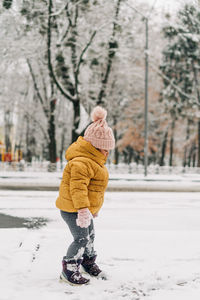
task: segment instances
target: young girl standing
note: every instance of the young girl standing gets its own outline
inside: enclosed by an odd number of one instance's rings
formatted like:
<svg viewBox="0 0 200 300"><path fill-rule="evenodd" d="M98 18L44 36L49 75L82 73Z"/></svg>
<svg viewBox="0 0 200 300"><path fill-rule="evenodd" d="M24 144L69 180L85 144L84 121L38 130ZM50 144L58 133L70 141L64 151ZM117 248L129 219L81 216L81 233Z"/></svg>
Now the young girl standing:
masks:
<svg viewBox="0 0 200 300"><path fill-rule="evenodd" d="M94 249L94 238L95 238L93 217L96 217L104 201L104 195L108 182L108 172L104 164L105 164L110 150L114 148L115 144L114 136L112 130L108 125L106 121L107 111L98 105L92 112L91 117L93 122L89 125L85 132L84 137L79 137L76 142L69 146L66 152L66 158L68 162L64 170L59 192L59 196L56 201L56 205L60 210L62 217L67 224L74 240L69 247L66 254L63 258L62 263L63 268L60 279L69 283L79 285L88 283L89 279L84 278L80 272L80 264L85 271L92 276L103 278L103 273L95 262L97 255Z"/></svg>

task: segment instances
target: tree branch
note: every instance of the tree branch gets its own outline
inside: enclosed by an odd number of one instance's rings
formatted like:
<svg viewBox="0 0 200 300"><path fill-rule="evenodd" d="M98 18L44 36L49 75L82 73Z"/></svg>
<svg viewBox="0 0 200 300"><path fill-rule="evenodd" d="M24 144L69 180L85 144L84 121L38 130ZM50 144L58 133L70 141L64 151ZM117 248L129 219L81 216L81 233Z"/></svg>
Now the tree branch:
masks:
<svg viewBox="0 0 200 300"><path fill-rule="evenodd" d="M82 61L83 56L91 44L97 32L96 29L91 36L89 41L86 45L81 54L78 62L76 72L79 73L80 66Z"/></svg>
<svg viewBox="0 0 200 300"><path fill-rule="evenodd" d="M197 71L194 64L194 60L192 60L192 67L194 76L195 88L198 100L200 101L200 93L198 88L199 86L198 80L198 76Z"/></svg>
<svg viewBox="0 0 200 300"><path fill-rule="evenodd" d="M187 94L180 89L182 88L180 88L172 82L171 78L168 77L156 68L153 63L150 62L150 63L152 67L157 73L160 76L169 82L172 87L179 92L179 94L185 97L190 100L193 100L195 104L199 106L200 108L200 103L196 98L191 96L192 95Z"/></svg>
<svg viewBox="0 0 200 300"><path fill-rule="evenodd" d="M42 67L40 63L39 62L38 60L39 68L41 76L42 80L41 78L43 85L44 97L45 99L46 105L48 100L48 95L46 86L45 79Z"/></svg>
<svg viewBox="0 0 200 300"><path fill-rule="evenodd" d="M61 38L60 41L61 44L65 39L68 34L69 30L71 26L70 27L70 23L69 23L65 32Z"/></svg>
<svg viewBox="0 0 200 300"><path fill-rule="evenodd" d="M30 59L26 59L26 61L28 65L29 69L33 82L34 88L36 92L38 98L42 106L44 112L47 117L48 117L48 111L45 106L44 103L43 99L40 93L36 80L31 64L29 60Z"/></svg>
<svg viewBox="0 0 200 300"><path fill-rule="evenodd" d="M75 72L75 86L77 92L78 78L80 70L80 68L82 61L84 55L91 44L97 32L96 29L91 36L90 39L83 50L82 51L82 52L79 58L77 66Z"/></svg>
<svg viewBox="0 0 200 300"><path fill-rule="evenodd" d="M51 14L51 17L61 15L59 14L63 14L62 13L66 8L67 5L68 7L68 3L66 4L58 11Z"/></svg>
<svg viewBox="0 0 200 300"><path fill-rule="evenodd" d="M97 104L101 104L102 102L102 100L105 95L105 93L112 65L113 59L115 55L117 46L117 44L114 38L115 38L117 27L117 20L118 18L121 1L122 0L118 0L115 13L115 17L113 23L113 29L111 37L109 42L109 46L107 62L107 66L106 71L104 77L102 81L102 86L98 96L98 99Z"/></svg>
<svg viewBox="0 0 200 300"><path fill-rule="evenodd" d="M25 115L29 115L27 116L29 117L34 121L35 121L41 130L43 134L45 139L47 142L47 143L49 142L49 138L45 130L38 120L38 118L35 118L32 113L28 112L30 111L25 110L25 105L20 105L18 102L18 106L24 111Z"/></svg>
<svg viewBox="0 0 200 300"><path fill-rule="evenodd" d="M74 27L73 26L70 14L68 9L68 5L66 5L66 9L65 7L67 17L68 17L69 25L70 27Z"/></svg>
<svg viewBox="0 0 200 300"><path fill-rule="evenodd" d="M52 4L52 0L49 0L48 11L48 18L47 35L47 47L48 63L49 73L51 78L52 78L58 89L64 97L71 101L72 102L74 102L76 99L72 97L67 93L63 87L59 82L56 77L54 72L51 60L51 24Z"/></svg>

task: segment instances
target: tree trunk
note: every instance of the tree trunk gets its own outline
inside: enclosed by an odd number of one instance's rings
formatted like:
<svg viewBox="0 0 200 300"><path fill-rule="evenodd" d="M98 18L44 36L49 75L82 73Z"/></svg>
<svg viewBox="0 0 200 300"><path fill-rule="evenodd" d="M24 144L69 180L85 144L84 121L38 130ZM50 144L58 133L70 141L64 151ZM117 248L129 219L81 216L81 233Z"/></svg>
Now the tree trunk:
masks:
<svg viewBox="0 0 200 300"><path fill-rule="evenodd" d="M167 129L164 135L164 138L162 143L161 156L159 165L162 166L164 166L164 161L166 150L167 143L168 137L168 129Z"/></svg>
<svg viewBox="0 0 200 300"><path fill-rule="evenodd" d="M72 143L76 141L79 135L76 131L78 128L80 120L80 101L74 101L73 104L74 115L74 119L72 131Z"/></svg>
<svg viewBox="0 0 200 300"><path fill-rule="evenodd" d="M188 119L186 132L186 146L184 148L184 153L183 162L183 166L184 168L187 164L187 154L188 150L187 141L189 140L190 134L190 121L191 123L190 119Z"/></svg>
<svg viewBox="0 0 200 300"><path fill-rule="evenodd" d="M119 162L119 152L117 146L114 151L114 156L115 164L118 164Z"/></svg>
<svg viewBox="0 0 200 300"><path fill-rule="evenodd" d="M200 119L198 122L198 159L197 166L200 167Z"/></svg>
<svg viewBox="0 0 200 300"><path fill-rule="evenodd" d="M50 115L48 127L49 143L48 145L49 149L49 159L51 163L56 163L56 147L55 130L55 120L54 113L56 104L56 100L54 98L50 103Z"/></svg>
<svg viewBox="0 0 200 300"><path fill-rule="evenodd" d="M127 164L128 162L128 158L127 160L128 154L126 148L123 152L124 159L124 163Z"/></svg>
<svg viewBox="0 0 200 300"><path fill-rule="evenodd" d="M128 164L130 164L132 160L133 156L133 149L130 147L129 146L128 153Z"/></svg>
<svg viewBox="0 0 200 300"><path fill-rule="evenodd" d="M196 164L196 153L195 148L192 156L192 160L193 166L194 168Z"/></svg>
<svg viewBox="0 0 200 300"><path fill-rule="evenodd" d="M60 157L60 164L62 170L63 158L64 145L65 139L65 130L63 129L61 137L61 142Z"/></svg>
<svg viewBox="0 0 200 300"><path fill-rule="evenodd" d="M191 162L193 158L193 156L195 152L196 147L195 142L193 142L190 149L188 157L188 166L190 167L191 166Z"/></svg>
<svg viewBox="0 0 200 300"><path fill-rule="evenodd" d="M170 155L169 162L169 166L173 166L173 157L174 141L174 134L175 124L175 120L172 120L171 128L171 132L170 145Z"/></svg>
<svg viewBox="0 0 200 300"><path fill-rule="evenodd" d="M9 110L4 113L4 120L5 136L5 140L6 152L11 152L11 141L10 137L11 133L11 113Z"/></svg>
<svg viewBox="0 0 200 300"><path fill-rule="evenodd" d="M29 119L28 115L25 116L26 122L26 161L30 163L31 163L32 159L32 155L29 145L30 130L29 127Z"/></svg>
<svg viewBox="0 0 200 300"><path fill-rule="evenodd" d="M115 139L115 143L117 144L118 137L117 134L117 130L116 128L117 120L115 116L113 118L114 129L113 131ZM118 164L119 160L119 153L118 148L119 147L115 146L114 153L114 158L115 164Z"/></svg>

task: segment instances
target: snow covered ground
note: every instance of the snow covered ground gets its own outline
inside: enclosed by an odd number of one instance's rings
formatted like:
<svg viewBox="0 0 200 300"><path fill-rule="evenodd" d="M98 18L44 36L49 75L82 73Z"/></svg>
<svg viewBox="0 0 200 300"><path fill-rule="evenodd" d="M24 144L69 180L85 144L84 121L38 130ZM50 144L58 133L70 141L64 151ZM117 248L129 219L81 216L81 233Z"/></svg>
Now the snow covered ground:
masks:
<svg viewBox="0 0 200 300"><path fill-rule="evenodd" d="M113 193L107 192L105 196L105 203L99 216L95 221L96 231L96 249L98 253L98 263L108 275L108 281L103 281L92 278L89 286L73 287L59 281L59 276L61 269L61 260L71 239L71 237L54 204L58 192L36 191L10 191L2 190L0 194L0 213L21 217L42 217L50 219L46 226L38 230L21 228L13 229L0 228L0 300L30 300L34 299L63 300L116 300L120 299L129 300L141 299L152 300L199 300L200 288L200 193Z"/></svg>

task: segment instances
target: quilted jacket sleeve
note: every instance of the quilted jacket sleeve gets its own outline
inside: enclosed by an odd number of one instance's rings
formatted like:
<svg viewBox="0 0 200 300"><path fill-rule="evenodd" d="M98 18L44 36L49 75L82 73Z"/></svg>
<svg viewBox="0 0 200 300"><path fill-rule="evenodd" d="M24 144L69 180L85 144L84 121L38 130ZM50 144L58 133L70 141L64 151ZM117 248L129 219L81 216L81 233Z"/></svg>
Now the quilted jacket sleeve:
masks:
<svg viewBox="0 0 200 300"><path fill-rule="evenodd" d="M90 207L90 203L88 197L88 186L90 182L90 180L93 176L93 171L90 166L89 167L86 163L79 161L73 161L75 162L71 162L71 166L70 187L70 192L72 199L74 207L74 208L78 209L88 207Z"/></svg>

